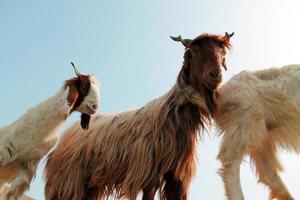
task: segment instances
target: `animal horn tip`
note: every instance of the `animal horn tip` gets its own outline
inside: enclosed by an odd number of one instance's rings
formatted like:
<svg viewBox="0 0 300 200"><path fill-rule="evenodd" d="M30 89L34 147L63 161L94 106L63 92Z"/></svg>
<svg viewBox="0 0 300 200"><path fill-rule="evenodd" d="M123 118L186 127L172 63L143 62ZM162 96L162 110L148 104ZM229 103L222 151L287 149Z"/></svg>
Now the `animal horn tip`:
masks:
<svg viewBox="0 0 300 200"><path fill-rule="evenodd" d="M175 41L182 41L181 35L180 35L176 37L174 36L170 36L171 39Z"/></svg>
<svg viewBox="0 0 300 200"><path fill-rule="evenodd" d="M225 35L230 38L231 37L235 34L234 33L233 31L230 35L228 32L225 32Z"/></svg>
<svg viewBox="0 0 300 200"><path fill-rule="evenodd" d="M71 66L72 65L75 72L78 77L81 75L80 73L73 62L71 62Z"/></svg>

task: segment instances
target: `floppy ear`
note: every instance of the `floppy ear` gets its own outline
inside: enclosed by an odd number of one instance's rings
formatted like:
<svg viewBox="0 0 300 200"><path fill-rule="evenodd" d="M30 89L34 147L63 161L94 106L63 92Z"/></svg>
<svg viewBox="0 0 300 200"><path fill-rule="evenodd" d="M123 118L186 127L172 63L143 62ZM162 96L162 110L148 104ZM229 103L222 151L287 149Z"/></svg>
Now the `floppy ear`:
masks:
<svg viewBox="0 0 300 200"><path fill-rule="evenodd" d="M64 88L64 94L60 99L59 101L61 112L65 117L68 117L74 110L74 106L79 96L78 91L75 85L74 80L70 79L70 80L65 81Z"/></svg>
<svg viewBox="0 0 300 200"><path fill-rule="evenodd" d="M85 130L87 130L89 127L89 125L91 117L90 115L83 113L81 115L81 123L80 123L82 128Z"/></svg>
<svg viewBox="0 0 300 200"><path fill-rule="evenodd" d="M78 98L79 94L76 86L74 85L76 84L72 84L68 85L69 89L69 93L67 99L69 106L71 107L71 111L75 110L73 108L74 104L75 106L76 101Z"/></svg>

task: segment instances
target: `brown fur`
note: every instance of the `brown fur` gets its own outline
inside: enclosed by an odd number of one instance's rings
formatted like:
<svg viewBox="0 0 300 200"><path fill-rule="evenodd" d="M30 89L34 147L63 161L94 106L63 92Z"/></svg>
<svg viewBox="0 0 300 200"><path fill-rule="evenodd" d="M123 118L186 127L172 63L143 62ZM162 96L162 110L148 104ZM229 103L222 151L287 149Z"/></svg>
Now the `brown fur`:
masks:
<svg viewBox="0 0 300 200"><path fill-rule="evenodd" d="M65 90L68 86L70 90L68 97L68 100L70 105L74 105L72 109L72 111L76 110L77 107L83 102L84 98L88 93L90 88L91 83L90 85L89 75L79 75L81 76L77 77L64 81L64 86Z"/></svg>
<svg viewBox="0 0 300 200"><path fill-rule="evenodd" d="M199 137L199 130L203 129L210 122L211 116L217 109L213 99L221 79L209 76L210 72L221 71L221 60L225 53L216 55L223 50L219 43L218 36L207 35L196 39L187 49L184 56L184 63L174 87L163 96L152 101L138 109L115 114L99 114L93 117L89 131L83 132L77 122L67 131L57 148L49 155L45 170L46 179L45 194L47 200L59 200L72 199L81 200L88 199L93 200L106 198L110 195L115 193L117 198L136 199L138 193L142 190L144 191L144 200L152 200L156 190L160 189L162 199L174 200L187 198L188 189L195 171L196 142Z"/></svg>
<svg viewBox="0 0 300 200"><path fill-rule="evenodd" d="M70 105L74 106L74 103L75 105L77 99L78 99L79 94L78 93L77 87L75 85L75 81L72 81L72 83L69 79L67 82L66 81L64 86L66 90L67 87L69 87L69 91L68 98L67 97L69 104Z"/></svg>
<svg viewBox="0 0 300 200"><path fill-rule="evenodd" d="M0 184L1 186L5 184L6 182L6 180L13 180L11 179L15 178L15 174L16 174L20 171L21 167L19 164L15 163L11 163L6 165L0 170L0 180L1 180Z"/></svg>
<svg viewBox="0 0 300 200"><path fill-rule="evenodd" d="M65 81L64 87L67 88L69 85L70 89L70 94L68 99L70 100L70 104L74 104L72 111L76 110L77 107L83 102L84 98L88 93L91 85L89 77L91 75L81 75L83 74L79 75L79 76Z"/></svg>
<svg viewBox="0 0 300 200"><path fill-rule="evenodd" d="M73 107L71 111L71 112L75 111L78 106L82 103L85 97L88 93L91 85L89 77L91 75L84 75L80 74L79 76L65 81L64 85L64 89L65 88L69 87L70 91L68 97L69 105L72 105ZM81 116L81 127L86 130L87 129L88 129L90 121L90 115L85 113L82 113Z"/></svg>

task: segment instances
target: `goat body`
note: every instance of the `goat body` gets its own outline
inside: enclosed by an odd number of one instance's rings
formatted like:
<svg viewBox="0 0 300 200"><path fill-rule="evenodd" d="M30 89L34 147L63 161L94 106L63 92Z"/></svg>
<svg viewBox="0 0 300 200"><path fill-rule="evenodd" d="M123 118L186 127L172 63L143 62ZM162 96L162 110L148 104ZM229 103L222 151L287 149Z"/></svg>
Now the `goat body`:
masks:
<svg viewBox="0 0 300 200"><path fill-rule="evenodd" d="M71 108L68 104L67 98L68 94L68 89L62 89L54 96L34 107L30 109L17 120L11 124L0 129L0 180L1 186L5 183L13 180L11 188L14 188L15 185L22 181L21 178L26 179L25 183L29 184L31 178L34 174L39 160L54 146L56 139L56 130L63 124L70 112ZM8 193L7 198L9 198L10 194L16 191L12 191ZM25 174L27 175L20 175Z"/></svg>
<svg viewBox="0 0 300 200"><path fill-rule="evenodd" d="M63 137L57 149L52 152L49 156L46 168L46 199L91 199L104 198L116 191L119 198L126 196L127 198L135 199L139 191L150 186L155 185L160 186L164 174L171 170L175 172L174 176L183 182L184 187L188 187L195 170L195 146L197 135L194 133L197 126L193 120L199 119L197 104L202 106L205 105L204 100L200 97L198 93L190 89L185 93L183 89L175 88L165 95L152 101L143 107L138 109L115 114L99 114L93 117L90 129L86 133L82 133L77 123L72 126ZM186 117L178 114L183 111L176 110L181 106L181 103L187 104L188 109L195 109L192 113L196 114L195 119L190 116L190 110L188 112L184 111ZM182 124L189 124L186 133L176 130ZM180 96L177 91L181 91ZM56 191L60 191L58 195Z"/></svg>
<svg viewBox="0 0 300 200"><path fill-rule="evenodd" d="M56 130L62 125L71 110L71 106L68 105L67 97L68 91L63 89L54 96L50 98L44 102L30 109L17 120L11 124L0 129L0 163L2 166L14 160L19 160L26 161L33 159L28 157L29 156L36 157L31 153L40 148L41 142L47 142L55 137Z"/></svg>
<svg viewBox="0 0 300 200"><path fill-rule="evenodd" d="M143 200L153 200L157 190L160 189L162 199L175 200L179 199L183 200L187 198L189 186L195 170L195 150L199 129L205 127L216 110L214 99L222 79L222 68L226 68L225 57L226 51L230 46L229 40L232 35L227 34L223 36L207 34L203 34L192 40L177 37L173 39L182 43L185 47L184 62L177 79L176 83L168 93L150 102L141 108L116 114L106 115L98 115L92 118L91 127L86 133L82 132L77 123L68 130L55 150L49 155L45 170L46 177L45 194L47 200L59 200L74 199L78 200L91 199L104 199L113 193L118 198L126 198L134 200L139 192L143 190Z"/></svg>
<svg viewBox="0 0 300 200"><path fill-rule="evenodd" d="M64 86L60 89L58 93L34 107L30 109L18 119L14 122L7 126L0 128L0 188L6 183L11 182L11 186L4 198L7 199L16 199L22 195L24 191L28 188L32 178L35 174L37 166L42 157L55 145L57 130L63 125L70 113L78 109L86 116L95 112L96 111L91 109L98 107L99 95L98 90L99 90L97 82L91 75L80 75L77 77L69 80L65 82ZM88 127L88 121L84 123L84 127ZM84 86L85 90L82 89Z"/></svg>
<svg viewBox="0 0 300 200"><path fill-rule="evenodd" d="M216 121L222 133L223 137L220 152L218 157L221 161L223 166L220 172L224 182L228 199L240 200L244 199L240 183L239 174L240 163L245 155L249 155L256 167L260 181L270 187L272 198L277 198L281 200L289 200L293 199L277 173L282 169L282 167L276 155L277 146L300 153L300 65L289 65L279 68L273 68L251 72L245 71L235 75L232 79L222 86L218 101L219 107L219 111L216 116Z"/></svg>

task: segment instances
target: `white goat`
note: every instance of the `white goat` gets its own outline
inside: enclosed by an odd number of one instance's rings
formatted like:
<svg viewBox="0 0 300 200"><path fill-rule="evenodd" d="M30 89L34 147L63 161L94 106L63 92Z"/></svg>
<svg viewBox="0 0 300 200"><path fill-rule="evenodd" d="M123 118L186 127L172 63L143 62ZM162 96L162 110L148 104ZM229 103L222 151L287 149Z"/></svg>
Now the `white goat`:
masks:
<svg viewBox="0 0 300 200"><path fill-rule="evenodd" d="M227 197L231 200L243 200L244 198L241 187L240 180L240 165L244 156L249 155L256 168L259 177L259 181L267 185L270 189L270 199L289 200L293 199L280 177L278 172L283 169L277 157L277 148L280 147L300 153L300 65L289 65L279 68L274 68L252 72L244 71L236 75L221 88L220 95L218 101L219 107L219 111L216 117L216 121L223 135L221 147L218 157L222 164L222 168L220 172L224 182Z"/></svg>
<svg viewBox="0 0 300 200"><path fill-rule="evenodd" d="M81 75L72 63L76 73L77 77L65 81L64 86L60 89L58 93L36 106L30 109L17 120L10 125L0 128L0 188L6 183L10 182L11 186L6 194L4 198L11 200L17 199L22 195L24 191L28 189L32 178L35 174L37 166L42 157L54 146L56 139L57 129L65 122L67 118L73 111L77 111L81 112L81 122L82 128L87 129L89 124L90 115L95 113L99 104L99 89L98 82L93 75Z"/></svg>

